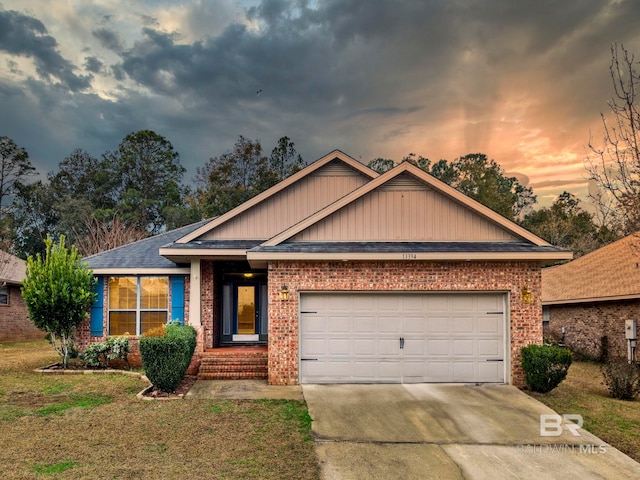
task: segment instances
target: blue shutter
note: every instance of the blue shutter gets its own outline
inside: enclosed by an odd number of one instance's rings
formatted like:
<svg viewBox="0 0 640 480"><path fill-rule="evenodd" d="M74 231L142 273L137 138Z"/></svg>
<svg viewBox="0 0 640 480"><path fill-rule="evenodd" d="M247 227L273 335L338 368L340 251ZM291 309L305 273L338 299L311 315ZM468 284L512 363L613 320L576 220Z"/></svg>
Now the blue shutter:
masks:
<svg viewBox="0 0 640 480"><path fill-rule="evenodd" d="M99 337L103 336L103 318L104 296L104 277L97 277L97 283L94 288L94 292L98 295L91 308L90 321L90 335Z"/></svg>
<svg viewBox="0 0 640 480"><path fill-rule="evenodd" d="M171 316L170 321L179 320L180 324L184 325L184 276L171 276Z"/></svg>

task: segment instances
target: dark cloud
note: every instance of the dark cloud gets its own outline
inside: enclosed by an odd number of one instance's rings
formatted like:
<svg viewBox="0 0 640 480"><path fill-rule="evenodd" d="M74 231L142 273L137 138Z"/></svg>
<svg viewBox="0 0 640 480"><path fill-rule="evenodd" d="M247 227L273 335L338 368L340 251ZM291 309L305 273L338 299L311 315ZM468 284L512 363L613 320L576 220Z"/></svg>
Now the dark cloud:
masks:
<svg viewBox="0 0 640 480"><path fill-rule="evenodd" d="M0 49L10 54L32 58L39 76L44 79L56 78L71 91L81 91L90 87L90 76L77 76L74 72L75 68L72 63L62 57L59 52L57 43L55 38L49 35L43 23L37 19L14 11L0 10Z"/></svg>
<svg viewBox="0 0 640 480"><path fill-rule="evenodd" d="M24 64L7 59L8 80L0 78L0 105L4 112L24 107L12 120L0 118L0 130L21 140L35 158L58 162L77 147L96 155L113 148L131 131L149 128L169 138L191 173L208 158L231 149L238 134L260 139L267 152L283 134L293 139L306 160L313 160L337 147L365 162L376 157L399 159L411 152L434 159L452 159L470 152L483 152L532 186L552 193L580 182L584 146L612 91L608 76L609 44L617 40L640 53L640 34L637 29L640 2L588 0L517 2L509 0L439 0L382 2L366 0L263 0L243 10L244 1L194 2L140 0L128 11L111 11L109 6L84 6L74 21L84 23L75 35L49 34L43 23L32 16L0 10L0 50L34 60L39 76L22 83ZM77 76L80 69L95 76L103 91L81 90L92 78ZM71 51L75 47L82 64L74 65L59 53ZM57 45L63 38L79 45ZM174 15L170 24L163 24L170 14ZM556 166L546 179L550 164Z"/></svg>
<svg viewBox="0 0 640 480"><path fill-rule="evenodd" d="M93 36L98 39L103 47L116 53L121 53L124 48L124 41L119 37L118 33L108 28L102 27L103 28L98 28L92 31Z"/></svg>
<svg viewBox="0 0 640 480"><path fill-rule="evenodd" d="M98 74L102 73L104 69L104 65L102 61L98 58L94 56L85 57L85 61L84 65L84 69L92 73Z"/></svg>

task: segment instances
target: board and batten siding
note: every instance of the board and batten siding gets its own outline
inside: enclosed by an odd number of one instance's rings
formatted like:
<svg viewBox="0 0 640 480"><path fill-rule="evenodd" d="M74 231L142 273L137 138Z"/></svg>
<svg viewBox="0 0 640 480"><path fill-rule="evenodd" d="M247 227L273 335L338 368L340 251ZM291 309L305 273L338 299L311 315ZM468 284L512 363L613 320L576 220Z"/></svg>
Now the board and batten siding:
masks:
<svg viewBox="0 0 640 480"><path fill-rule="evenodd" d="M422 241L518 241L516 237L463 205L407 175L403 175L387 185L372 191L294 236L290 241L306 242L311 241Z"/></svg>
<svg viewBox="0 0 640 480"><path fill-rule="evenodd" d="M231 219L202 237L201 240L229 240L246 239L257 240L270 238L280 232L363 185L370 179L336 159L322 167L317 171L272 196L265 201Z"/></svg>

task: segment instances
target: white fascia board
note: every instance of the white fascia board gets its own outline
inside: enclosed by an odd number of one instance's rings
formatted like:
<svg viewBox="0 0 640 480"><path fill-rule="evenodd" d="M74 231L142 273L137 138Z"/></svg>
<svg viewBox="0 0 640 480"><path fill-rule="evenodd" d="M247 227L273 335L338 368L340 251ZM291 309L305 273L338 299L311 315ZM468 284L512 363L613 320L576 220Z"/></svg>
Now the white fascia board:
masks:
<svg viewBox="0 0 640 480"><path fill-rule="evenodd" d="M418 260L427 261L540 261L563 260L572 258L571 252L437 252L423 252L361 253L357 252L345 253L329 253L253 252L247 252L247 258L250 262L283 260L340 261L360 261L364 260L381 261L414 261Z"/></svg>
<svg viewBox="0 0 640 480"><path fill-rule="evenodd" d="M184 268L96 268L92 269L93 275L129 275L133 276L138 275L165 275L186 274L190 274L190 267Z"/></svg>
<svg viewBox="0 0 640 480"><path fill-rule="evenodd" d="M159 252L160 256L177 258L178 257L184 257L185 259L194 258L219 257L246 257L247 250L243 249L205 249L207 248L183 249L161 248L160 247Z"/></svg>

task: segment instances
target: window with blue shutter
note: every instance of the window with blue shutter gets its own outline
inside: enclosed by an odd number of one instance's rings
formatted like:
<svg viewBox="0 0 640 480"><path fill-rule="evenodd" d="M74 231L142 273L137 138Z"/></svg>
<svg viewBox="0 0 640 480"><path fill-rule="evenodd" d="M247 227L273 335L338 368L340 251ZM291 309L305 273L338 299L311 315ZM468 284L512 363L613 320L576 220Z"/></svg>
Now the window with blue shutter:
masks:
<svg viewBox="0 0 640 480"><path fill-rule="evenodd" d="M97 283L94 288L94 292L96 293L97 297L91 308L90 317L90 335L99 337L103 336L103 318L104 296L104 277L97 277Z"/></svg>
<svg viewBox="0 0 640 480"><path fill-rule="evenodd" d="M180 324L184 325L184 276L171 276L171 320L179 320Z"/></svg>

